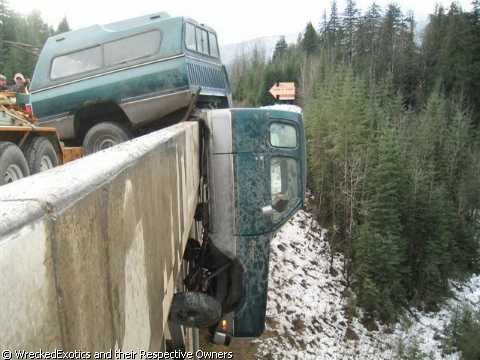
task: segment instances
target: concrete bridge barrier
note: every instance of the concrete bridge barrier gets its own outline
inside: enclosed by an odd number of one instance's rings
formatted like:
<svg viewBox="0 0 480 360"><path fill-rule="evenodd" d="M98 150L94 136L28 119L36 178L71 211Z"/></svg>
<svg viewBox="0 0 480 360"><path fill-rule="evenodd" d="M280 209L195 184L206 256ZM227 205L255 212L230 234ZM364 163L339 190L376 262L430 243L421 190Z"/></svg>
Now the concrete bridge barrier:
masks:
<svg viewBox="0 0 480 360"><path fill-rule="evenodd" d="M123 350L137 353L141 350L158 351L162 345L169 307L180 269L183 250L190 231L197 202L199 178L198 123L182 123L161 131L155 132L40 174L0 187L0 350L52 351L56 350L90 352L93 359L93 351Z"/></svg>

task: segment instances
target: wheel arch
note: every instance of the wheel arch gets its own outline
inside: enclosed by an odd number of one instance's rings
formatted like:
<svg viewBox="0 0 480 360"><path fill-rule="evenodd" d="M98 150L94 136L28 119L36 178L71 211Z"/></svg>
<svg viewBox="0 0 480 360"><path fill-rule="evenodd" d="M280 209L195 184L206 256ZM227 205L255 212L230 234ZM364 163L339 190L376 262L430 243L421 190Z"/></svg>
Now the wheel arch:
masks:
<svg viewBox="0 0 480 360"><path fill-rule="evenodd" d="M89 103L85 104L76 111L74 119L74 126L76 137L79 141L83 142L86 134L95 125L105 121L116 122L125 126L133 131L132 123L121 107L116 103L112 101L103 101L105 102Z"/></svg>

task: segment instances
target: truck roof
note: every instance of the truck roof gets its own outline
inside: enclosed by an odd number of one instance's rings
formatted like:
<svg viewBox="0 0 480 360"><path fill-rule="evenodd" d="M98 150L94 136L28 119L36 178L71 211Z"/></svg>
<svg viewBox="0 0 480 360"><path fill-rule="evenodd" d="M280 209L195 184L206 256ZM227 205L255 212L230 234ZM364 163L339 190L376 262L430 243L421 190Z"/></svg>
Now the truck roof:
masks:
<svg viewBox="0 0 480 360"><path fill-rule="evenodd" d="M150 29L152 24L156 25L170 19L175 20L187 20L195 24L199 24L199 22L193 19L180 16L176 17L171 17L167 12L159 12L123 20L103 25L97 24L63 33L49 37L42 51L46 50L50 47L55 46L54 43L61 43L62 51L64 53L71 51L75 51L79 49L78 43L81 42L85 48L99 43L103 41L115 38L119 38L125 35L129 35L131 31L138 31L138 28ZM202 24L200 25L212 32L217 33L211 28ZM112 33L118 34L118 36L113 34Z"/></svg>
<svg viewBox="0 0 480 360"><path fill-rule="evenodd" d="M63 33L49 37L41 52L48 51L52 48L58 48L57 43L61 46L61 53L67 53L78 50L80 48L78 44L81 43L84 48L98 44L108 39L116 38L117 36L111 33L118 34L118 37L122 37L124 33L129 34L129 30L133 30L148 25L157 23L172 18L167 12L160 12L119 21L104 25L97 24ZM54 50L58 53L58 50Z"/></svg>
<svg viewBox="0 0 480 360"><path fill-rule="evenodd" d="M171 17L167 12L159 12L123 20L104 25L94 25L52 36L48 38L42 50L37 62L31 81L30 89L33 93L38 89L48 85L54 85L65 81L61 79L50 79L49 74L53 59L58 56L75 52L84 49L88 49L101 44L131 36L132 34L146 32L153 29L158 29L162 34L163 44L157 57L168 56L182 52L182 43L177 39L181 39L181 34L183 27L185 21L201 26L211 32L216 34L215 30L193 19L181 16Z"/></svg>

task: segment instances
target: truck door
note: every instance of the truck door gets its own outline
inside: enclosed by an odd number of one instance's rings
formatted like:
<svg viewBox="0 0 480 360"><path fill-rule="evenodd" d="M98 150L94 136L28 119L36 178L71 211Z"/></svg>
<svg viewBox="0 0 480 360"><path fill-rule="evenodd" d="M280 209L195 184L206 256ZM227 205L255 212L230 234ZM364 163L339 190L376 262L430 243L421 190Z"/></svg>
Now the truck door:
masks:
<svg viewBox="0 0 480 360"><path fill-rule="evenodd" d="M285 111L275 110L244 109L233 112L233 117L235 131L233 135L236 152L236 207L237 211L236 228L236 235L245 236L271 233L279 229L303 203L305 189L304 176L305 168L302 162L304 146L303 122L301 114Z"/></svg>
<svg viewBox="0 0 480 360"><path fill-rule="evenodd" d="M305 169L303 120L300 113L275 110L263 110L256 115L245 112L239 112L234 116L236 132L236 174L237 182L236 197L237 204L236 235L237 257L244 266L244 305L233 317L233 335L237 337L258 337L264 332L268 284L270 241L274 234L303 204L305 189Z"/></svg>

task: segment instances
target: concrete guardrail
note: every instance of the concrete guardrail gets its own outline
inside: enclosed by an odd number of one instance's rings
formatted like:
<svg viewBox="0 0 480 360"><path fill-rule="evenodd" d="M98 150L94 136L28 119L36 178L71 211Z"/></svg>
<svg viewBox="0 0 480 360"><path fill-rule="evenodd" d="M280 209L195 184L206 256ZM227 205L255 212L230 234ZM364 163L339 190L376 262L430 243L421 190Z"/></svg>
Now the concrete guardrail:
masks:
<svg viewBox="0 0 480 360"><path fill-rule="evenodd" d="M40 174L0 187L0 350L55 351L106 351L118 349L137 353L141 350L159 351L162 344L170 302L174 292L184 247L190 231L197 202L199 178L198 123L183 123L144 136Z"/></svg>

